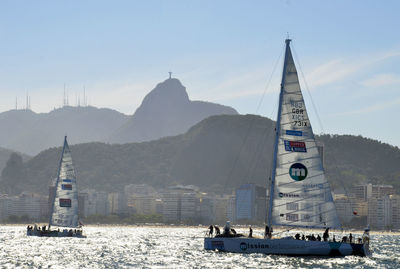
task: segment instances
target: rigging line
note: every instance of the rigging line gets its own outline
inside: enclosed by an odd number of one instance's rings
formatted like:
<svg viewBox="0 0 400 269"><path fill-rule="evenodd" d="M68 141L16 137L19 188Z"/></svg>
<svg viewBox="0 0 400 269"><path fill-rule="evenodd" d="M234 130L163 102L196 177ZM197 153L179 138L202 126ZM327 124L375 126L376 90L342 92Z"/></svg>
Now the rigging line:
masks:
<svg viewBox="0 0 400 269"><path fill-rule="evenodd" d="M319 124L321 129L322 133L325 133L324 128L322 124L322 122L319 116L319 114L315 104L312 97L311 93L309 89L308 84L305 78L301 65L296 52L295 48L292 46L297 64L300 70L300 72L302 76L304 83L306 89L309 96L314 110Z"/></svg>
<svg viewBox="0 0 400 269"><path fill-rule="evenodd" d="M254 116L247 130L245 137L242 144L241 145L239 152L236 157L234 163L229 172L226 181L228 181L231 177L236 166L238 162L242 152L244 149L247 140L250 134L250 132L253 127L256 118ZM283 48L278 58L275 63L273 70L271 74L258 104L256 108L255 114L257 114L260 108L265 96L267 91L269 88L274 74L277 68L277 66L283 53Z"/></svg>
<svg viewBox="0 0 400 269"><path fill-rule="evenodd" d="M293 46L293 48L294 54L298 65L307 91L316 114L322 133L323 134L325 133L324 128L322 124L322 122L320 118L314 102L306 80L303 72L301 66L300 62L298 59L297 54L294 48ZM339 171L336 158L332 154L333 162L334 160L336 170ZM354 213L354 206L352 200L353 199L348 199L351 208ZM345 184L343 184L343 188L347 197L350 198L350 197L346 188L345 189Z"/></svg>
<svg viewBox="0 0 400 269"><path fill-rule="evenodd" d="M259 109L260 108L266 94L267 90L268 90L274 74L277 68L277 66L280 61L280 59L283 53L284 49L283 47L281 51L281 52L277 60L274 65L273 70L270 76L268 81L261 98L256 109L256 114L258 113Z"/></svg>
<svg viewBox="0 0 400 269"><path fill-rule="evenodd" d="M314 110L321 129L323 135L325 133L323 125L316 107L314 102L310 91L306 80L299 60L296 52L295 48L292 46L296 60L297 63L304 82L304 84L309 96ZM351 208L354 213L354 207L352 202L351 199L348 199ZM345 184L343 184L343 188L345 192L347 197L349 197L348 193L345 187ZM338 170L338 168L336 160L334 156L333 157L334 161L336 170Z"/></svg>

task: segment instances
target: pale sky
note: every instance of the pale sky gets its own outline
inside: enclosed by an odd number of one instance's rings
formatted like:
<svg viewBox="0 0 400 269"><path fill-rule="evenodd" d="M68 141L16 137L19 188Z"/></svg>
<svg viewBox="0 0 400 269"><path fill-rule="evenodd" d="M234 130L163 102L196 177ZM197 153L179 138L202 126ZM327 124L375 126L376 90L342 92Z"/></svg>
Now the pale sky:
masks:
<svg viewBox="0 0 400 269"><path fill-rule="evenodd" d="M24 107L27 91L31 99L31 108L36 112L47 112L62 104L64 82L69 96L70 104L75 104L79 95L82 100L84 85L90 105L110 108L132 115L145 95L168 76L168 70L186 86L190 99L214 102L234 107L241 114L254 113L275 119L282 62L282 52L287 32L293 40L293 48L303 90L315 133L350 134L372 138L400 147L400 125L394 122L400 106L400 37L398 33L400 1L297 1L293 0L281 1L194 1L98 1L0 1L0 112L14 109L16 97L20 108ZM307 88L311 94L323 126L319 125ZM257 108L265 90L266 94L261 105Z"/></svg>

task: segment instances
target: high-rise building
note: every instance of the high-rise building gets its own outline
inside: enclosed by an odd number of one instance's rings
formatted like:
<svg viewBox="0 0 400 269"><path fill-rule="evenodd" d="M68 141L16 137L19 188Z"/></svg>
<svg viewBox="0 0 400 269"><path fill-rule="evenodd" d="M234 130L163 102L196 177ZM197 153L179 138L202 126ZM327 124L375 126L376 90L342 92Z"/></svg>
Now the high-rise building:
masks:
<svg viewBox="0 0 400 269"><path fill-rule="evenodd" d="M168 188L162 192L163 208L163 218L164 222L171 223L192 223L197 220L196 217L199 210L200 198L196 190L188 186L175 186Z"/></svg>
<svg viewBox="0 0 400 269"><path fill-rule="evenodd" d="M266 188L258 186L254 184L242 184L236 191L236 221L253 221L264 222L266 214Z"/></svg>
<svg viewBox="0 0 400 269"><path fill-rule="evenodd" d="M353 206L351 201L347 196L343 195L334 195L334 201L336 209L337 214L340 219L342 223L348 223L353 219L354 215L354 211Z"/></svg>
<svg viewBox="0 0 400 269"><path fill-rule="evenodd" d="M358 185L353 187L351 191L351 195L352 197L366 201L370 198L381 198L385 196L395 194L395 189L390 185L379 185L366 184L362 185Z"/></svg>
<svg viewBox="0 0 400 269"><path fill-rule="evenodd" d="M390 228L392 225L392 214L391 201L389 196L385 196L380 198L373 197L368 200L368 222L372 228L380 229L382 230Z"/></svg>
<svg viewBox="0 0 400 269"><path fill-rule="evenodd" d="M8 196L4 196L0 197L0 219L6 219L12 216L16 216L20 217L24 216L29 218L35 221L39 221L44 218L48 216L48 201L46 197L35 194L29 193L23 193L18 196L14 196L10 197Z"/></svg>
<svg viewBox="0 0 400 269"><path fill-rule="evenodd" d="M400 229L400 195L392 195L390 196L392 211L392 227L395 229Z"/></svg>

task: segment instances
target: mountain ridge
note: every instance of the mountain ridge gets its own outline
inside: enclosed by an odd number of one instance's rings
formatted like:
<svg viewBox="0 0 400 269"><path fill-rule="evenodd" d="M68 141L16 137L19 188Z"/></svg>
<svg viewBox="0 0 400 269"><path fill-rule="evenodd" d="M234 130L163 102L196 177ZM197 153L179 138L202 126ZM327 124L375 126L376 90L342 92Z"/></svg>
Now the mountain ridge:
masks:
<svg viewBox="0 0 400 269"><path fill-rule="evenodd" d="M84 107L76 107L66 106L64 107L55 109L47 113L36 113L31 110L12 110L0 113L0 124L7 132L0 133L0 146L32 155L39 153L42 150L59 144L65 134L71 136L71 143L83 142L100 141L113 129L117 128L127 120L127 116L114 110L106 108Z"/></svg>
<svg viewBox="0 0 400 269"><path fill-rule="evenodd" d="M209 192L228 193L241 184L251 182L265 186L269 177L273 146L274 122L270 119L252 115L220 115L210 117L195 125L184 134L141 143L111 144L97 142L72 145L71 149L80 189L93 188L103 191L121 191L126 184L148 184L160 188L176 184L196 185ZM400 148L359 136L341 135L322 135L316 139L324 144L325 164L328 179L334 191L350 190L351 186L365 183L392 184L400 194ZM42 152L30 160L22 163L15 162L19 170L3 169L1 185L3 189L17 188L46 194L49 181L55 177L62 147L54 147Z"/></svg>
<svg viewBox="0 0 400 269"><path fill-rule="evenodd" d="M178 79L170 78L160 83L150 92L146 95L141 104L136 110L132 117L120 128L109 137L107 142L117 143L138 142L149 141L158 139L162 137L172 136L184 133L191 127L206 118L213 115L228 114L239 114L233 108L209 102L199 101L191 101L187 93L186 89Z"/></svg>
<svg viewBox="0 0 400 269"><path fill-rule="evenodd" d="M179 80L174 78L158 83L156 87L145 96L142 103L133 115L126 115L115 110L107 108L98 108L90 106L66 106L55 109L47 113L36 113L29 109L21 110L12 110L0 113L0 126L8 132L0 132L0 147L9 148L16 151L34 155L47 148L58 146L64 135L68 135L70 144L93 142L99 142L122 143L148 141L158 139L162 137L178 135L187 131L190 127L211 115L226 114L237 114L236 110L227 106L201 101L191 101L184 87Z"/></svg>

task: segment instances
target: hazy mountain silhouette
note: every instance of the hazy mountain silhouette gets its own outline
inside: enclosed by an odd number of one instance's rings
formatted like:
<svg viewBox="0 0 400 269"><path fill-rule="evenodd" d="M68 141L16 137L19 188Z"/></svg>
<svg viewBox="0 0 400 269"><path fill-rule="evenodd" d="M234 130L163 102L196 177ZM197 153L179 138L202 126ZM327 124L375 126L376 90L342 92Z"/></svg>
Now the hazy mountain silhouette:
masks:
<svg viewBox="0 0 400 269"><path fill-rule="evenodd" d="M194 184L205 190L228 193L242 183L252 182L261 185L266 185L269 177L273 146L273 121L259 116L249 115L221 115L207 118L193 127L186 134L161 139L149 142L121 144L88 143L70 146L77 174L80 189L91 188L108 191L121 191L125 185L135 183L146 183L157 188L177 184ZM325 164L328 180L335 190L347 189L356 184L371 182L382 184L393 184L400 193L400 149L371 139L358 136L342 135L325 135L317 138L325 144ZM60 157L61 147L45 150L22 165L19 159L14 156L2 173L2 181L0 185L3 191L16 192L20 190L28 190L46 194L49 181L56 176L58 161Z"/></svg>
<svg viewBox="0 0 400 269"><path fill-rule="evenodd" d="M162 137L182 134L195 124L211 115L226 114L238 114L233 108L211 103L199 101L190 101L185 88L178 79L169 79L159 84L147 95L133 116L128 116L111 109L90 107L76 107L66 106L47 113L36 113L31 110L11 110L0 114L0 125L4 131L0 133L0 147L6 148L32 155L50 147L58 146L62 143L64 135L68 135L70 144L103 141L118 143L135 142L154 140Z"/></svg>
<svg viewBox="0 0 400 269"><path fill-rule="evenodd" d="M69 135L71 144L78 143L98 141L102 141L118 128L126 122L129 117L112 109L89 107L73 107L67 106L62 108L56 109L48 113L36 113L31 110L11 110L6 112L0 113L0 125L3 131L0 134L0 146L33 155L41 151L50 147L58 146L62 143L64 135Z"/></svg>
<svg viewBox="0 0 400 269"><path fill-rule="evenodd" d="M190 100L185 88L178 79L172 78L158 84L144 99L140 106L126 124L119 129L110 137L108 141L116 143L138 142L154 140L162 137L171 136L184 133L191 127L202 120L212 115L229 114L237 114L236 110L230 107L212 103L200 101L192 101Z"/></svg>
<svg viewBox="0 0 400 269"><path fill-rule="evenodd" d="M1 172L6 165L6 163L10 158L11 154L15 152L13 151L8 149L2 148L0 148L0 170ZM24 161L26 161L30 159L31 157L27 155L20 153L16 153L21 156Z"/></svg>

